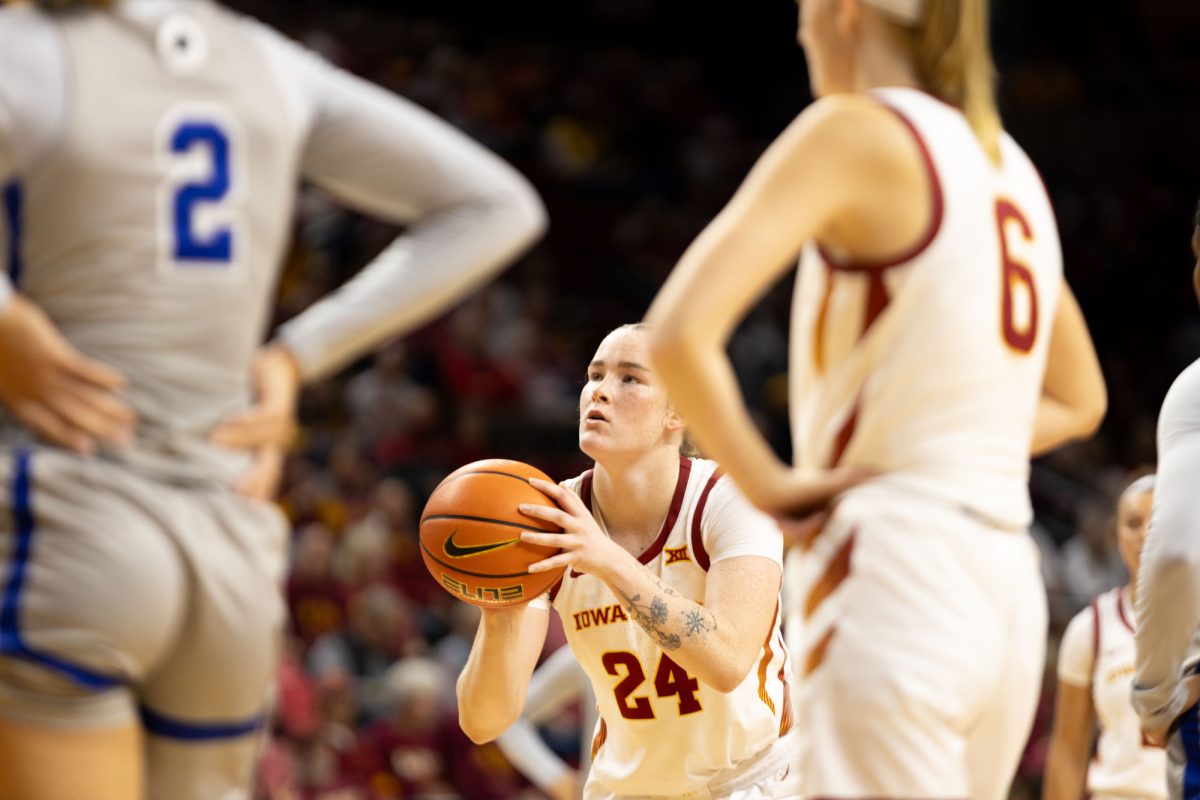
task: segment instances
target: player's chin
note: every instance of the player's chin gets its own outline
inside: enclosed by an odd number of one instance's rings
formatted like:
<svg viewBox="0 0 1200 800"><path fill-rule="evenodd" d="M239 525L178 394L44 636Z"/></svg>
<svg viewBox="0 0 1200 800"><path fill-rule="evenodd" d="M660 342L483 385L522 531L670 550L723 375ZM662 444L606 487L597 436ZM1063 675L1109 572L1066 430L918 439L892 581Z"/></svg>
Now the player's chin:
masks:
<svg viewBox="0 0 1200 800"><path fill-rule="evenodd" d="M581 426L579 433L579 448L586 455L595 460L614 451L614 443L607 431L600 430L587 426Z"/></svg>

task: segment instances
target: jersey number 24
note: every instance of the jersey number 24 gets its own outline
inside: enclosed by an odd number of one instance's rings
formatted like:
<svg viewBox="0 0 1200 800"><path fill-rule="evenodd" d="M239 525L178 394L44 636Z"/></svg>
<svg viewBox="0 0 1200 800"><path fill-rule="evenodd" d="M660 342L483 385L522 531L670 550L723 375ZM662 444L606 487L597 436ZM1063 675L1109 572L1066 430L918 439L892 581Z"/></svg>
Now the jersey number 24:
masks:
<svg viewBox="0 0 1200 800"><path fill-rule="evenodd" d="M614 687L615 698L622 717L634 720L655 719L654 710L647 695L633 695L646 680L646 674L642 664L636 655L627 651L611 651L604 653L601 662L609 676L624 677ZM654 680L654 689L659 698L678 696L678 713L682 716L703 710L697 695L700 683L664 653L660 657Z"/></svg>

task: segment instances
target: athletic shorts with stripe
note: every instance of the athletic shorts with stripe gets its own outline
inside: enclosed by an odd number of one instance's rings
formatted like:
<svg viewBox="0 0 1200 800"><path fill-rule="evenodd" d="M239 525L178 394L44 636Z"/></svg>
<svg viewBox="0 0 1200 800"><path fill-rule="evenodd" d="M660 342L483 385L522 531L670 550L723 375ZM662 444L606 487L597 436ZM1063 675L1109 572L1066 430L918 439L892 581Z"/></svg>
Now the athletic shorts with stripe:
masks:
<svg viewBox="0 0 1200 800"><path fill-rule="evenodd" d="M1194 705L1185 712L1177 721L1167 743L1168 766L1167 770L1168 796L1171 800L1200 800L1200 706Z"/></svg>
<svg viewBox="0 0 1200 800"><path fill-rule="evenodd" d="M806 613L800 650L797 725L805 735L800 770L805 798L907 798L993 800L1005 799L1034 717L1044 663L1047 612L1036 547L1024 532L998 530L944 503L916 498L895 488L870 486L855 490L842 500L804 558L801 607Z"/></svg>
<svg viewBox="0 0 1200 800"><path fill-rule="evenodd" d="M274 506L245 499L223 489L162 483L102 459L84 459L52 448L0 452L0 713L14 721L76 728L110 726L140 718L146 735L148 791L151 800L235 800L247 796L277 654L284 615L279 589L284 563L287 524Z"/></svg>

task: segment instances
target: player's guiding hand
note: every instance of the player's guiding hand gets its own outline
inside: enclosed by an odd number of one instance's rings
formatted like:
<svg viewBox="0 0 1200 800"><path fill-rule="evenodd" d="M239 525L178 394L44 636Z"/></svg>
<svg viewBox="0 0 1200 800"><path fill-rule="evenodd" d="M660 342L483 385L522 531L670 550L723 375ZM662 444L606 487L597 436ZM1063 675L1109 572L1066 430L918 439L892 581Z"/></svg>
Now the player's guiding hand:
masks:
<svg viewBox="0 0 1200 800"><path fill-rule="evenodd" d="M137 421L136 414L119 394L126 384L124 376L111 367L86 357L74 348L39 307L15 292L0 315L0 398L19 421L45 440L84 455L91 455L102 442L125 446L131 443Z"/></svg>
<svg viewBox="0 0 1200 800"><path fill-rule="evenodd" d="M528 482L556 502L558 508L522 503L517 509L523 514L562 527L562 533L523 531L520 536L523 542L562 549L561 553L530 565L529 572L542 572L570 567L581 573L591 574L603 579L625 561L635 561L632 556L603 532L587 507L576 493L559 485L531 477Z"/></svg>
<svg viewBox="0 0 1200 800"><path fill-rule="evenodd" d="M278 490L286 453L296 434L296 406L301 382L299 368L290 352L282 344L272 343L260 348L252 364L252 381L256 396L255 405L230 415L210 433L210 442L227 448L254 451L254 462L238 480L234 488L239 493L252 498L265 501L273 498Z"/></svg>
<svg viewBox="0 0 1200 800"><path fill-rule="evenodd" d="M1200 702L1200 674L1190 674L1181 681L1187 692L1187 700L1183 708L1184 713ZM1157 747L1165 747L1170 736L1172 726L1149 730L1144 730L1143 735L1146 743Z"/></svg>

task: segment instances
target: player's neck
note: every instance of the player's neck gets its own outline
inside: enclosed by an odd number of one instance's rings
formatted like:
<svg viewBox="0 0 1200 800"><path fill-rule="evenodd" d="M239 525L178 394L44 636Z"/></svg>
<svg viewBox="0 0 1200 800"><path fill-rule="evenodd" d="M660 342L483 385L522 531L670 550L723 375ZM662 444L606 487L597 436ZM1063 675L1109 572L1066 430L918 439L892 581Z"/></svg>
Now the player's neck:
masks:
<svg viewBox="0 0 1200 800"><path fill-rule="evenodd" d="M901 86L922 89L922 84L917 74L911 55L901 46L891 41L885 43L877 42L868 46L864 46L860 52L855 77L855 91L863 93L876 88Z"/></svg>
<svg viewBox="0 0 1200 800"><path fill-rule="evenodd" d="M598 506L603 517L603 525L615 539L655 537L669 509L678 478L679 468L679 455L667 449L661 449L630 462L626 462L616 466L597 463L592 486L594 508Z"/></svg>

